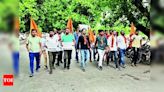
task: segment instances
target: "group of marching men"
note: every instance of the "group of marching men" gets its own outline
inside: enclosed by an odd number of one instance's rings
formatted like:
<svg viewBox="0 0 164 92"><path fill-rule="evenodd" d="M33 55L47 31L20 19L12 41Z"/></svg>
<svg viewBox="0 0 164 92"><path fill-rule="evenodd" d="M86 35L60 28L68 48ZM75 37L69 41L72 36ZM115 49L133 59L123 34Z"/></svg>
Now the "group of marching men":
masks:
<svg viewBox="0 0 164 92"><path fill-rule="evenodd" d="M86 65L88 61L92 62L93 61L97 61L98 69L101 70L103 69L103 61L106 61L107 65L109 65L109 61L114 61L116 69L120 70L121 68L125 68L125 52L127 48L133 48L134 52L134 57L131 63L133 65L131 66L136 66L139 53L139 48L141 47L142 43L142 38L137 31L133 34L128 37L126 37L124 32L122 31L119 33L111 30L109 34L108 31L98 30L98 35L95 35L95 32L94 35L94 40L91 41L86 29L78 30L76 32L72 33L70 31L67 27L64 31L50 31L48 35L46 36L41 37L41 38L37 36L37 31L36 29L32 29L30 34L26 41L26 46L28 53L29 51L30 71L30 76L28 77L33 77L34 73L34 59L36 59L36 71L39 71L41 58L42 54L44 58L44 67L45 69L49 69L49 74L53 74L53 69L55 69L55 63L58 67L61 63L64 63L64 69L70 69L70 67L72 56L72 50L75 49L76 55L75 57L78 64L80 61L80 65L83 72L87 71L86 70ZM20 45L19 36L19 32L15 31L11 41L10 47L12 50L14 73L16 75L18 75L19 71L19 49Z"/></svg>

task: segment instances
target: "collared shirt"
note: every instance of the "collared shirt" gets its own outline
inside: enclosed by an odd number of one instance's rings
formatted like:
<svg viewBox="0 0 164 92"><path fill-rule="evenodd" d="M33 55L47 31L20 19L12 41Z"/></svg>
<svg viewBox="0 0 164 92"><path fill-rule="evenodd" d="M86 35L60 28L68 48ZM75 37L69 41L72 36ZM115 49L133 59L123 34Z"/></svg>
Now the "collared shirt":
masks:
<svg viewBox="0 0 164 92"><path fill-rule="evenodd" d="M107 40L105 36L98 36L96 39L96 44L98 45L98 49L105 50L105 48L107 45Z"/></svg>
<svg viewBox="0 0 164 92"><path fill-rule="evenodd" d="M46 42L47 50L53 52L57 52L59 47L59 41L58 40L59 38L57 34L52 37L48 37L46 38Z"/></svg>
<svg viewBox="0 0 164 92"><path fill-rule="evenodd" d="M73 34L67 34L69 35L64 34L62 37L62 41L63 49L66 50L71 50L75 47L73 47L74 43L74 39L75 41Z"/></svg>
<svg viewBox="0 0 164 92"><path fill-rule="evenodd" d="M143 38L139 35L133 35L132 38L133 39L132 43L132 47L140 48L141 45L140 42L142 39Z"/></svg>
<svg viewBox="0 0 164 92"><path fill-rule="evenodd" d="M126 49L127 47L127 40L125 36L125 38L121 35L117 37L118 48L119 47L121 49ZM126 41L125 42L125 40L126 40Z"/></svg>
<svg viewBox="0 0 164 92"><path fill-rule="evenodd" d="M108 39L108 44L110 48L111 51L117 51L117 36L110 36ZM113 42L112 43L112 41L113 41ZM113 45L113 46L112 47L112 45Z"/></svg>
<svg viewBox="0 0 164 92"><path fill-rule="evenodd" d="M78 40L80 36L80 33L76 33L75 31L74 36L76 44L78 43Z"/></svg>
<svg viewBox="0 0 164 92"><path fill-rule="evenodd" d="M29 47L30 52L35 52L33 53L40 52L41 48L40 47L41 39L39 37L35 36L36 37L29 36L27 39L26 45L27 43L28 45L28 49Z"/></svg>

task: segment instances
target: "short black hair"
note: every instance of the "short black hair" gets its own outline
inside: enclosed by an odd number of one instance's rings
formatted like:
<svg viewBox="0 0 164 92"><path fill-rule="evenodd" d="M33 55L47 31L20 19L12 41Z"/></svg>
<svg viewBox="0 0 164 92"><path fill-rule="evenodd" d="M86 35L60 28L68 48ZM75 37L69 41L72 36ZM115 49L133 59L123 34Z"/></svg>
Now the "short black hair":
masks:
<svg viewBox="0 0 164 92"><path fill-rule="evenodd" d="M65 30L68 29L69 29L67 26Z"/></svg>
<svg viewBox="0 0 164 92"><path fill-rule="evenodd" d="M99 33L104 31L100 29L101 30L98 30Z"/></svg>
<svg viewBox="0 0 164 92"><path fill-rule="evenodd" d="M37 30L36 29L32 29L31 32L36 31L37 33Z"/></svg>

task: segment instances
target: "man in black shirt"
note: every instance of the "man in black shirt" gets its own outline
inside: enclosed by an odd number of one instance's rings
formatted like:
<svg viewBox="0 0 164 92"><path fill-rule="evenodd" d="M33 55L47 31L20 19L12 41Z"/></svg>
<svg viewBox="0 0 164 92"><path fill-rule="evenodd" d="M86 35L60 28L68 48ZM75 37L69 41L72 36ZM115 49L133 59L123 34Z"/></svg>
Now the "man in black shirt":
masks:
<svg viewBox="0 0 164 92"><path fill-rule="evenodd" d="M77 47L78 51L80 48L81 58L81 67L83 72L85 72L85 68L86 64L89 60L89 55L90 57L89 53L90 45L89 39L86 35L86 29L83 29L82 31L82 35L79 37Z"/></svg>

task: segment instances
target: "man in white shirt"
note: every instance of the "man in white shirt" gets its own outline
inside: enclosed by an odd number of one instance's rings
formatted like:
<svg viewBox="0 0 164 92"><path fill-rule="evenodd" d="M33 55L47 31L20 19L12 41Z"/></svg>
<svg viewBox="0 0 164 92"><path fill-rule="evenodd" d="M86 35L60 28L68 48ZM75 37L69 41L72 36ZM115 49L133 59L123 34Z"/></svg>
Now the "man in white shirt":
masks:
<svg viewBox="0 0 164 92"><path fill-rule="evenodd" d="M117 44L117 37L116 32L112 32L114 33L108 38L108 44L110 52L109 55L111 59L114 55L114 60L116 68L117 70L117 68L120 69L119 67L117 57L118 59L117 51L117 47L118 49Z"/></svg>
<svg viewBox="0 0 164 92"><path fill-rule="evenodd" d="M119 64L124 68L125 68L125 53L127 46L127 37L126 39L125 34L122 30L120 33L122 35L118 36L117 40L119 51L120 56L120 60Z"/></svg>
<svg viewBox="0 0 164 92"><path fill-rule="evenodd" d="M49 74L52 74L52 70L55 69L54 65L56 57L58 53L58 47L59 43L58 40L58 36L53 34L55 33L52 31L49 32L49 37L46 38L46 45L48 52L49 59L49 63L50 69Z"/></svg>

